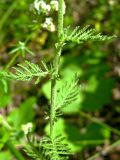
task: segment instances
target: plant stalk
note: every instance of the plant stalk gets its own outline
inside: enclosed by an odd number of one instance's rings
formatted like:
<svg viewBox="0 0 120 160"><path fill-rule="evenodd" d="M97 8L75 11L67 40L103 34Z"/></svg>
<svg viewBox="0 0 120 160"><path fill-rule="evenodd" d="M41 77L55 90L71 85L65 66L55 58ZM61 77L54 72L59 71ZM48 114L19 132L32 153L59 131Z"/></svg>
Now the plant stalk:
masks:
<svg viewBox="0 0 120 160"><path fill-rule="evenodd" d="M58 10L58 41L56 49L56 53L53 65L54 75L52 78L51 83L51 104L50 119L50 134L51 138L54 138L54 133L55 117L55 105L56 101L57 87L56 88L57 79L59 72L59 68L61 53L63 44L61 42L61 38L63 34L63 22L64 18L63 11L64 4L64 0L59 0L58 3L58 7L59 5Z"/></svg>
<svg viewBox="0 0 120 160"><path fill-rule="evenodd" d="M23 156L14 146L11 141L8 140L5 145L6 145L6 146L9 150L14 156L17 160L25 160Z"/></svg>
<svg viewBox="0 0 120 160"><path fill-rule="evenodd" d="M15 54L14 55L7 65L5 66L4 70L5 70L9 69L16 59L19 55L21 53L18 52Z"/></svg>

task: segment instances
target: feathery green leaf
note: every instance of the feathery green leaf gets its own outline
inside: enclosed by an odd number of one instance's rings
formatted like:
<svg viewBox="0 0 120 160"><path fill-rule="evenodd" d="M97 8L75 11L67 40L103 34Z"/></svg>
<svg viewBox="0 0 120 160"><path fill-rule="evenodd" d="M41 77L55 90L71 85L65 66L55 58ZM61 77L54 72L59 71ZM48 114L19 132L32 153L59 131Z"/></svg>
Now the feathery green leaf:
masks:
<svg viewBox="0 0 120 160"><path fill-rule="evenodd" d="M111 36L103 35L100 33L96 33L98 32L94 29L89 27L91 26L88 25L81 29L80 28L79 26L77 27L72 31L70 28L70 27L65 28L64 31L64 41L67 41L65 42L69 41L80 44L81 43L85 42L86 41L92 40L93 41L102 41L109 40L116 37L115 35Z"/></svg>
<svg viewBox="0 0 120 160"><path fill-rule="evenodd" d="M49 137L44 137L39 140L36 138L28 134L28 143L29 143L26 147L25 151L27 154L29 156L36 160L66 160L68 159L67 156L69 154L69 150L66 144L64 144L64 138L62 136L58 136L53 139L52 139Z"/></svg>
<svg viewBox="0 0 120 160"><path fill-rule="evenodd" d="M14 67L14 68L16 72L15 74L11 73L10 72L10 77L13 79L24 81L30 81L34 78L36 78L35 84L39 83L41 77L44 77L49 74L49 69L48 69L46 64L43 62L42 61L43 67L43 69L42 69L37 65L28 61L24 61L26 62L23 64L18 64L18 67Z"/></svg>
<svg viewBox="0 0 120 160"><path fill-rule="evenodd" d="M57 96L57 100L55 109L56 111L56 115L59 116L62 114L61 111L62 108L71 103L77 99L79 94L79 89L77 85L78 79L77 81L75 77L74 81L73 79L71 83L66 82L65 84L64 82L64 84L61 88Z"/></svg>

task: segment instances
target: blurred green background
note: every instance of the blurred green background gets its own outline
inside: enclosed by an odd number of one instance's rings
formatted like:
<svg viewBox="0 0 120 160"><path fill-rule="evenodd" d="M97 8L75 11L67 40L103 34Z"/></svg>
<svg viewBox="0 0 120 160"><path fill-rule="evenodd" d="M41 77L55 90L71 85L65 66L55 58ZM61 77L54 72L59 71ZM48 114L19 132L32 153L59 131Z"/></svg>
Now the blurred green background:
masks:
<svg viewBox="0 0 120 160"><path fill-rule="evenodd" d="M79 83L80 91L80 95L78 100L71 104L63 110L64 114L59 120L55 133L62 134L67 137L67 142L71 147L73 154L70 158L72 160L85 160L89 157L112 143L120 138L120 37L120 0L65 0L67 8L66 10L64 27L70 25L74 27L78 25L82 27L89 24L99 32L109 35L117 34L117 38L112 41L106 42L89 42L81 45L71 44L66 45L62 53L60 75L62 79L69 81L74 75L77 72L80 78ZM44 59L49 64L54 56L54 45L56 41L56 32L51 32L41 28L40 25L44 21L45 17L44 15L37 15L33 9L33 0L0 0L0 69L10 69L15 65L22 62L26 59L38 64ZM49 101L50 95L50 83L48 82L48 78L42 79L40 83L35 86L33 82L28 83L9 81L0 78L0 114L2 115L0 118L0 160L12 160L16 159L10 146L11 142L13 146L19 150L26 160L31 159L26 156L22 148L26 142L26 140L22 130L22 125L32 122L34 126L34 134L40 137L46 133L48 133L48 122L45 118L45 109L50 105ZM26 46L34 53L34 57L27 53L26 52L24 57L21 52L10 54L11 50L17 45L19 41L26 42ZM112 152L97 160L120 160L120 146L115 148ZM52 13L53 21L56 26L57 23L56 13ZM61 84L62 83L58 83L58 89Z"/></svg>

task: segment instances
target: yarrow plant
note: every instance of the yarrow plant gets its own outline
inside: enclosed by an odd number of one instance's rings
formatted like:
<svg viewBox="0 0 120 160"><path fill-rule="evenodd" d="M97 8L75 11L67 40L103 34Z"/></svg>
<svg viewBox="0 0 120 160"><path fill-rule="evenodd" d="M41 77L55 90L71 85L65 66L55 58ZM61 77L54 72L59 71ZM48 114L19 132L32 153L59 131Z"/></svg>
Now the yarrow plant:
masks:
<svg viewBox="0 0 120 160"><path fill-rule="evenodd" d="M34 4L35 8L38 12L40 14L41 13L48 14L49 11L50 13L51 7L50 5L45 3L43 0L39 1L40 0L35 0Z"/></svg>
<svg viewBox="0 0 120 160"><path fill-rule="evenodd" d="M32 125L30 124L26 125L28 126L23 126L24 131L25 129L25 134L27 134L28 142L28 144L25 150L27 154L31 157L36 160L64 160L68 159L70 153L70 148L64 142L64 137L61 135L56 135L55 131L56 123L58 119L61 115L62 113L62 109L72 102L77 99L79 94L78 83L78 78L75 76L71 82L66 82L65 85L61 86L59 93L57 91L57 84L58 80L61 80L59 74L60 65L60 61L62 50L65 45L70 42L81 44L87 41L102 41L109 40L115 37L116 36L110 36L102 35L101 33L97 33L97 31L89 26L85 26L84 28L79 27L79 26L74 29L71 27L64 28L64 18L66 6L64 0L52 0L48 5L45 1L41 0L35 0L34 5L34 7L38 14L45 14L46 18L44 24L42 24L43 27L48 29L49 30L54 31L55 29L53 22L51 17L49 17L49 13L54 10L54 11L58 11L57 41L55 45L56 51L54 59L52 63L52 67L48 67L45 62L41 62L42 64L42 68L35 64L28 61L26 61L22 64L18 64L18 67L14 67L15 71L15 73L6 73L6 71L4 71L0 72L0 76L3 77L7 77L11 79L25 81L30 81L34 79L36 84L38 84L41 78L48 76L50 81L51 81L51 90L50 109L48 113L50 122L50 135L42 137L41 139L37 139L36 137L32 136L28 129ZM24 49L30 53L31 53L25 46L22 42L19 42L19 47L15 50L21 49L23 52L23 48Z"/></svg>

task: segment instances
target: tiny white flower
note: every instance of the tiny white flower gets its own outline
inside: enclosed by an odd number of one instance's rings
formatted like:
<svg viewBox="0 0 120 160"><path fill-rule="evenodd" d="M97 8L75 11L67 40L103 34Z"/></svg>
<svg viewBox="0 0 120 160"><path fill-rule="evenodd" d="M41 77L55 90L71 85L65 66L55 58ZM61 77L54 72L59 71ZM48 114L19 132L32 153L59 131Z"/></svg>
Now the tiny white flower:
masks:
<svg viewBox="0 0 120 160"><path fill-rule="evenodd" d="M43 22L42 27L46 29L47 27L48 29L48 26L45 22L44 24Z"/></svg>
<svg viewBox="0 0 120 160"><path fill-rule="evenodd" d="M52 0L50 3L51 7L56 11L58 11L58 1L56 0Z"/></svg>
<svg viewBox="0 0 120 160"><path fill-rule="evenodd" d="M52 22L52 18L46 18L45 21L46 24L50 25Z"/></svg>
<svg viewBox="0 0 120 160"><path fill-rule="evenodd" d="M56 30L55 25L52 23L49 27L50 31L53 32Z"/></svg>
<svg viewBox="0 0 120 160"><path fill-rule="evenodd" d="M35 9L39 12L37 13L41 13L42 12L48 14L46 13L50 12L51 8L51 6L47 4L42 0L35 0L34 5Z"/></svg>
<svg viewBox="0 0 120 160"><path fill-rule="evenodd" d="M109 4L112 5L114 5L116 2L113 0L109 0Z"/></svg>
<svg viewBox="0 0 120 160"><path fill-rule="evenodd" d="M46 5L46 11L50 12L51 8L50 5Z"/></svg>
<svg viewBox="0 0 120 160"><path fill-rule="evenodd" d="M35 0L34 2L34 6L37 11L39 11L40 1L39 0Z"/></svg>
<svg viewBox="0 0 120 160"><path fill-rule="evenodd" d="M55 24L54 26L52 18L48 17L50 18L46 18L44 24L43 22L42 27L51 31L52 32L56 31L55 30Z"/></svg>
<svg viewBox="0 0 120 160"><path fill-rule="evenodd" d="M46 8L47 4L46 6L46 3L42 0L40 2L39 0L40 6L42 9Z"/></svg>
<svg viewBox="0 0 120 160"><path fill-rule="evenodd" d="M29 131L33 128L33 124L32 123L28 123L23 125L22 124L22 129L25 135L27 135Z"/></svg>

